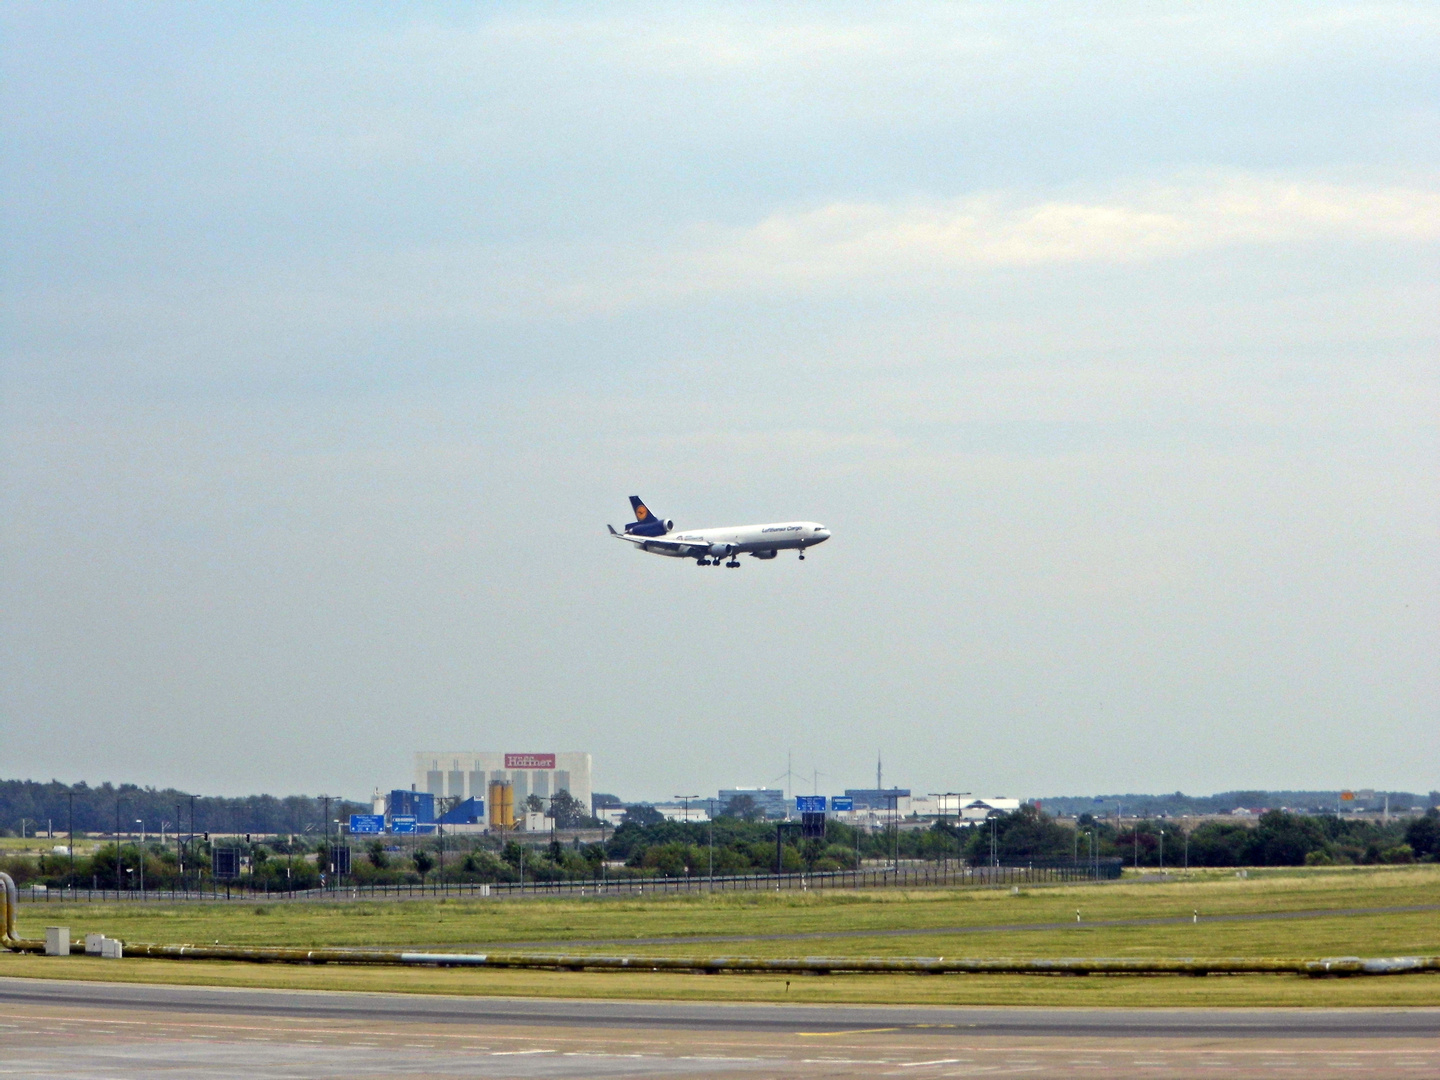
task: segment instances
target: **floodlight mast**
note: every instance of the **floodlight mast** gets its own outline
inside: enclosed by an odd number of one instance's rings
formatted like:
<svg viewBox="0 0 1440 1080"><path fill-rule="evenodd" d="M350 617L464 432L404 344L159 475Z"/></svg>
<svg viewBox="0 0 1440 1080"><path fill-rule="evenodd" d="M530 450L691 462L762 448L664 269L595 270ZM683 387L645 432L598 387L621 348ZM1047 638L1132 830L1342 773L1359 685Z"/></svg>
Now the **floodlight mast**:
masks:
<svg viewBox="0 0 1440 1080"><path fill-rule="evenodd" d="M950 798L969 797L972 793L946 792L941 793L931 792L929 794L942 800L940 806L941 812L940 816L943 823L946 817L946 800ZM948 873L948 846L942 853L942 873ZM960 809L957 805L957 814Z"/></svg>

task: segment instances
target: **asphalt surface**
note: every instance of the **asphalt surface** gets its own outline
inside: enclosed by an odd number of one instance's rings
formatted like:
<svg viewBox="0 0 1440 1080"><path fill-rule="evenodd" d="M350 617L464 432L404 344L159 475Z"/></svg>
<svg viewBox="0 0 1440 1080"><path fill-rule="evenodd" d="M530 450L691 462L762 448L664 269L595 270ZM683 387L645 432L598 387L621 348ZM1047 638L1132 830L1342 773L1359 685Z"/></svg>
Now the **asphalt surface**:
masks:
<svg viewBox="0 0 1440 1080"><path fill-rule="evenodd" d="M138 985L0 978L0 1076L102 1080L200 1076L222 1080L366 1080L371 1077L506 1078L795 1077L936 1077L1034 1075L1100 1080L1116 1077L1295 1076L1306 1080L1363 1073L1403 1079L1440 1076L1440 1010L1103 1010L846 1006L794 1006L476 998Z"/></svg>
<svg viewBox="0 0 1440 1080"><path fill-rule="evenodd" d="M464 997L164 986L0 978L0 1007L18 1004L51 1004L150 1011L298 1017L339 1020L421 1020L441 1024L575 1025L732 1032L764 1032L806 1030L840 1032L898 1025L921 1032L961 1029L974 1034L1004 1036L1098 1035L1125 1038L1182 1037L1269 1038L1311 1035L1355 1039L1410 1036L1440 1039L1440 1009L1400 1010L1182 1010L1045 1009L804 1005L795 1006Z"/></svg>

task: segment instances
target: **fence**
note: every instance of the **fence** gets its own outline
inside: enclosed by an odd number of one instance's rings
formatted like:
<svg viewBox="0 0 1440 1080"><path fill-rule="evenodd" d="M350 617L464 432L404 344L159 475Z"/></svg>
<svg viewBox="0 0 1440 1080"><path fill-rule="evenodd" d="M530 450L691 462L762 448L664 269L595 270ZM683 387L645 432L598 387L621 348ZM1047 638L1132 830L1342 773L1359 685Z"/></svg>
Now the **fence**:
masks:
<svg viewBox="0 0 1440 1080"><path fill-rule="evenodd" d="M22 898L31 903L215 901L389 899L432 897L467 897L612 896L745 891L773 892L836 889L916 888L944 886L995 887L1056 884L1120 878L1123 861L1117 858L1074 862L1037 862L1020 865L983 866L907 865L880 869L778 874L656 876L513 882L438 882L391 885L341 884L321 890L267 891L237 881L200 890L130 890L31 888L19 890Z"/></svg>

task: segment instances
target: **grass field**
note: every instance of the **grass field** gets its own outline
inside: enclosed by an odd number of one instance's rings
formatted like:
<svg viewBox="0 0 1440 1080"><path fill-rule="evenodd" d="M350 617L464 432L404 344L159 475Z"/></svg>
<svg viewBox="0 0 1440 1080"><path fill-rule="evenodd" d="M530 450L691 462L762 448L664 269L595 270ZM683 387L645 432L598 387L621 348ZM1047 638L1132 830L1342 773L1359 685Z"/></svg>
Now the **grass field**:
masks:
<svg viewBox="0 0 1440 1080"><path fill-rule="evenodd" d="M68 924L75 935L94 929L132 941L321 946L392 946L459 950L495 946L646 955L1200 956L1440 955L1440 911L1332 914L1341 910L1440 904L1440 866L1288 871L1252 871L1247 879L1207 872L1156 882L1134 881L1025 890L945 890L759 894L603 899L133 905L21 905L21 933L39 937L44 924ZM1104 977L867 976L785 977L274 966L0 955L0 974L240 985L452 993L819 1001L864 1001L1100 1005L1440 1005L1440 976L1422 975L1375 979L1315 980L1281 976L1185 978ZM1189 918L1197 909L1202 917L1247 916L1244 920L1103 926L1106 921ZM760 936L748 941L676 941L672 938ZM1282 920L1274 915L1304 912L1315 917ZM765 934L815 936L763 940Z"/></svg>

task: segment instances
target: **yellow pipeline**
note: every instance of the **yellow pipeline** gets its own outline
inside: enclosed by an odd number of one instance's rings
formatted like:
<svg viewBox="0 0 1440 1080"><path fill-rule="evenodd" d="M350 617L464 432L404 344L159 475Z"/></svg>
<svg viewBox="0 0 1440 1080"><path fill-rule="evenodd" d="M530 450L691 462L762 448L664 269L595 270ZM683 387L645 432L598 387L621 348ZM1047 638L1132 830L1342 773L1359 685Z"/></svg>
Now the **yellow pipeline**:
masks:
<svg viewBox="0 0 1440 1080"><path fill-rule="evenodd" d="M16 915L18 907L18 892L16 884L8 873L0 872L0 913L0 946L12 951L24 951L43 952L45 947L44 940L28 940L19 938L15 925Z"/></svg>

